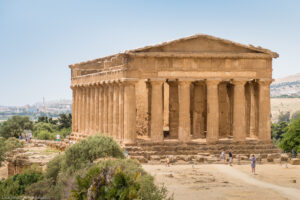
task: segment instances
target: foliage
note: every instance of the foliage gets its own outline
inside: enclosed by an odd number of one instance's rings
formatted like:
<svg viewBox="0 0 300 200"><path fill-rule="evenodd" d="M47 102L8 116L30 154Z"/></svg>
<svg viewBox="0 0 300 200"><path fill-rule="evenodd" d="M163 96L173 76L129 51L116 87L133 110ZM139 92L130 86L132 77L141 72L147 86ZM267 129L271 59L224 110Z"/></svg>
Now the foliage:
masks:
<svg viewBox="0 0 300 200"><path fill-rule="evenodd" d="M100 135L95 135L97 136L91 136L89 137L85 140L80 141L79 143L75 144L68 148L65 152L65 157L64 164L63 168L66 170L70 170L71 172L84 167L88 164L99 158L109 157L122 158L124 157L122 150L118 144L111 138Z"/></svg>
<svg viewBox="0 0 300 200"><path fill-rule="evenodd" d="M296 120L292 120L289 125L287 131L287 132L282 135L283 137L280 143L280 147L287 152L291 152L293 148L297 153L300 153L300 116L297 116L299 117Z"/></svg>
<svg viewBox="0 0 300 200"><path fill-rule="evenodd" d="M45 173L45 177L53 180L55 184L57 181L57 180L60 170L61 170L63 161L65 157L63 156L65 155L58 155L47 164L47 169Z"/></svg>
<svg viewBox="0 0 300 200"><path fill-rule="evenodd" d="M282 139L282 135L286 132L288 124L288 122L284 121L277 123L272 123L271 128L271 133L272 139L276 141L280 141Z"/></svg>
<svg viewBox="0 0 300 200"><path fill-rule="evenodd" d="M36 134L36 138L40 139L41 140L55 140L56 136L55 133L52 133L48 131L44 130L41 131Z"/></svg>
<svg viewBox="0 0 300 200"><path fill-rule="evenodd" d="M281 111L278 117L278 123L285 121L285 122L289 122L290 120L290 112L289 111L284 113L282 112Z"/></svg>
<svg viewBox="0 0 300 200"><path fill-rule="evenodd" d="M31 122L28 116L12 116L14 117L10 118L1 125L0 130L0 136L4 137L5 138L14 137L18 137L24 130L29 129L27 130L32 130L33 126L32 120Z"/></svg>
<svg viewBox="0 0 300 200"><path fill-rule="evenodd" d="M63 128L58 132L62 138L66 138L66 136L70 135L72 131L71 127L69 128Z"/></svg>
<svg viewBox="0 0 300 200"><path fill-rule="evenodd" d="M141 166L137 161L126 159L118 159L116 160L104 160L88 169L87 173L81 176L77 176L76 183L76 189L73 190L73 198L78 200L85 199L88 197L93 197L93 199L105 200L112 199L125 199L123 200L139 199L156 200L167 199L167 192L164 187L160 188L155 185L152 177L143 170Z"/></svg>
<svg viewBox="0 0 300 200"><path fill-rule="evenodd" d="M294 112L291 117L291 120L296 120L300 115L300 110L298 110Z"/></svg>
<svg viewBox="0 0 300 200"><path fill-rule="evenodd" d="M34 123L33 130L33 136L35 136L36 137L40 131L47 131L52 133L56 131L58 131L58 127L55 125L49 123L43 122L39 122L35 124Z"/></svg>
<svg viewBox="0 0 300 200"><path fill-rule="evenodd" d="M58 187L55 187L54 181L50 178L44 178L44 179L32 184L26 188L26 195L34 197L36 199L43 198L41 199L57 200L61 199L60 190L62 189Z"/></svg>
<svg viewBox="0 0 300 200"><path fill-rule="evenodd" d="M15 138L9 138L7 139L0 137L0 167L2 163L5 159L5 153L8 152L9 152L15 149L16 148L18 148L23 147L23 143L17 139Z"/></svg>
<svg viewBox="0 0 300 200"><path fill-rule="evenodd" d="M2 194L4 196L17 196L24 195L25 193L26 188L32 184L37 182L43 179L42 171L35 168L32 169L29 169L24 171L23 173L14 175L3 181L1 182L0 180L0 194Z"/></svg>
<svg viewBox="0 0 300 200"><path fill-rule="evenodd" d="M58 123L59 129L70 128L71 128L72 124L72 115L70 114L66 114L62 113L64 114L60 114L58 119Z"/></svg>
<svg viewBox="0 0 300 200"><path fill-rule="evenodd" d="M55 125L57 125L58 121L59 120L53 120L53 118L52 117L44 116L39 116L37 122L40 123L40 122L49 123Z"/></svg>

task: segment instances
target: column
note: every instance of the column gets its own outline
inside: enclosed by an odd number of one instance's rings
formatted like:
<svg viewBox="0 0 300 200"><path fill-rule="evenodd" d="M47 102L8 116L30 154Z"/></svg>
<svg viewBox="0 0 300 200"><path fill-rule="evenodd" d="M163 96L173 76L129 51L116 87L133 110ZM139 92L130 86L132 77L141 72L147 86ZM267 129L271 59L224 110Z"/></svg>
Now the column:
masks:
<svg viewBox="0 0 300 200"><path fill-rule="evenodd" d="M178 134L179 118L179 112L178 87L178 82L175 80L170 80L168 81L169 87L169 132L170 138L178 138Z"/></svg>
<svg viewBox="0 0 300 200"><path fill-rule="evenodd" d="M111 83L109 83L108 88L108 135L111 136L113 135L113 84Z"/></svg>
<svg viewBox="0 0 300 200"><path fill-rule="evenodd" d="M85 100L86 98L85 105L86 105L85 108L85 131L87 135L89 134L90 130L90 114L89 116L90 108L90 86L86 86L86 93Z"/></svg>
<svg viewBox="0 0 300 200"><path fill-rule="evenodd" d="M246 109L245 94L245 86L246 80L244 80L234 79L232 83L233 83L234 87L233 106L233 139L236 141L244 141L246 138L246 118L245 113Z"/></svg>
<svg viewBox="0 0 300 200"><path fill-rule="evenodd" d="M76 87L71 87L72 91L72 132L75 132L76 130L76 126L75 128L76 124Z"/></svg>
<svg viewBox="0 0 300 200"><path fill-rule="evenodd" d="M215 79L210 79L206 81L207 87L207 131L206 138L207 142L214 142L218 141L219 137L219 108L218 85L220 81L221 80Z"/></svg>
<svg viewBox="0 0 300 200"><path fill-rule="evenodd" d="M163 142L164 137L163 132L163 121L164 123L163 116L163 104L162 87L163 81L161 80L150 80L151 86L151 131L150 135L153 142Z"/></svg>
<svg viewBox="0 0 300 200"><path fill-rule="evenodd" d="M131 144L136 142L136 102L135 95L136 97L135 90L135 85L136 81L132 80L126 80L124 83L124 143L127 144Z"/></svg>
<svg viewBox="0 0 300 200"><path fill-rule="evenodd" d="M90 115L89 113L90 119L90 134L95 134L95 122L94 118L95 114L95 105L94 101L95 97L95 88L96 87L92 86L90 88L90 99L89 103L90 105L89 109Z"/></svg>
<svg viewBox="0 0 300 200"><path fill-rule="evenodd" d="M113 86L113 135L114 139L118 140L118 133L119 129L118 131L119 123L119 87L118 83L114 83Z"/></svg>
<svg viewBox="0 0 300 200"><path fill-rule="evenodd" d="M205 108L205 86L204 82L202 82L198 81L194 83L194 99L193 104L194 102L193 111L193 138L205 138L204 133L204 115L203 115Z"/></svg>
<svg viewBox="0 0 300 200"><path fill-rule="evenodd" d="M257 117L257 103L256 99L255 94L254 82L250 82L250 114L250 137L252 138L256 138L257 136L257 123L256 125Z"/></svg>
<svg viewBox="0 0 300 200"><path fill-rule="evenodd" d="M100 84L98 88L99 98L99 103L98 116L99 132L99 133L103 134L104 132L104 98L103 96L104 92L104 88L102 84L101 85Z"/></svg>
<svg viewBox="0 0 300 200"><path fill-rule="evenodd" d="M81 133L82 133L82 127L83 123L82 122L82 87L78 87L78 120L77 118L78 124L78 132Z"/></svg>
<svg viewBox="0 0 300 200"><path fill-rule="evenodd" d="M103 95L102 93L103 101L103 133L106 135L108 135L108 86L109 85L105 84L103 86Z"/></svg>
<svg viewBox="0 0 300 200"><path fill-rule="evenodd" d="M259 128L258 132L258 136L260 140L264 140L267 141L271 140L271 134L270 125L271 127L270 118L270 85L272 81L273 80L268 79L264 80L265 79L262 79L258 81L259 85L259 100L258 104L259 112L258 110L259 116L259 124L258 128Z"/></svg>
<svg viewBox="0 0 300 200"><path fill-rule="evenodd" d="M124 87L122 82L119 82L119 122L118 135L118 139L119 141L123 141L124 137Z"/></svg>
<svg viewBox="0 0 300 200"><path fill-rule="evenodd" d="M94 113L95 119L95 132L96 134L100 133L99 130L99 85L97 84L94 89L95 89L95 97L94 101L95 107Z"/></svg>
<svg viewBox="0 0 300 200"><path fill-rule="evenodd" d="M191 138L191 128L190 109L190 85L191 81L181 80L179 80L178 83L178 88L179 108L179 122L178 137L179 141L186 142L190 140Z"/></svg>

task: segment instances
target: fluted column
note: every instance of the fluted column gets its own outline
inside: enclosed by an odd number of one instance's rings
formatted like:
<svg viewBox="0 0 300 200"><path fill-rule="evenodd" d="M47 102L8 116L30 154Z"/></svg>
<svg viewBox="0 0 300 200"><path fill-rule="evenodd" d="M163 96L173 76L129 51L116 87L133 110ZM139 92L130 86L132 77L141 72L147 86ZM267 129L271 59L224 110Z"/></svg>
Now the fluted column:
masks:
<svg viewBox="0 0 300 200"><path fill-rule="evenodd" d="M76 89L75 87L71 87L72 91L72 132L75 132L76 130L75 125L76 127L76 113L75 115L76 111Z"/></svg>
<svg viewBox="0 0 300 200"><path fill-rule="evenodd" d="M103 132L104 134L104 98L103 96L104 92L104 88L102 84L98 86L99 100L98 98L99 102L98 117L98 123L99 127L98 132L102 134Z"/></svg>
<svg viewBox="0 0 300 200"><path fill-rule="evenodd" d="M105 135L108 135L108 86L109 85L105 84L103 86L103 95L102 93L103 101L103 131Z"/></svg>
<svg viewBox="0 0 300 200"><path fill-rule="evenodd" d="M123 141L124 137L124 89L123 82L119 82L119 120L118 135L118 139L119 141Z"/></svg>
<svg viewBox="0 0 300 200"><path fill-rule="evenodd" d="M89 100L90 105L89 107L90 115L89 113L90 119L90 134L95 134L95 119L94 121L95 113L95 102L94 104L95 96L95 88L96 87L92 86L90 88L90 102Z"/></svg>
<svg viewBox="0 0 300 200"><path fill-rule="evenodd" d="M135 143L136 141L136 102L135 85L136 81L130 80L126 80L124 83L124 141L122 141L126 144Z"/></svg>
<svg viewBox="0 0 300 200"><path fill-rule="evenodd" d="M256 125L257 117L257 103L255 95L255 89L254 84L252 81L249 86L250 86L250 137L252 138L256 138L257 136L257 123Z"/></svg>
<svg viewBox="0 0 300 200"><path fill-rule="evenodd" d="M96 85L94 89L95 89L95 97L94 101L95 107L94 113L95 119L94 118L95 122L95 133L99 133L99 85Z"/></svg>
<svg viewBox="0 0 300 200"><path fill-rule="evenodd" d="M196 138L204 138L204 118L203 114L205 109L205 86L204 82L202 82L198 81L194 82L194 88L193 115L193 137Z"/></svg>
<svg viewBox="0 0 300 200"><path fill-rule="evenodd" d="M162 87L163 81L161 80L150 80L151 86L151 134L150 132L151 140L154 142L162 142L164 138L163 133L163 104Z"/></svg>
<svg viewBox="0 0 300 200"><path fill-rule="evenodd" d="M86 123L85 131L86 129L86 134L89 134L90 130L90 86L87 86L86 89L86 109L85 111L86 115L85 122L86 120L85 124Z"/></svg>
<svg viewBox="0 0 300 200"><path fill-rule="evenodd" d="M233 107L233 137L235 141L242 141L246 139L246 118L245 113L246 109L245 94L245 86L246 80L242 80L234 79L232 83L233 83L234 87Z"/></svg>
<svg viewBox="0 0 300 200"><path fill-rule="evenodd" d="M108 135L111 136L113 135L113 84L111 83L109 83L108 90Z"/></svg>
<svg viewBox="0 0 300 200"><path fill-rule="evenodd" d="M118 83L114 83L113 86L113 135L114 139L118 140L118 135L119 119L119 87Z"/></svg>
<svg viewBox="0 0 300 200"><path fill-rule="evenodd" d="M178 89L179 109L179 124L178 137L179 141L186 142L190 140L191 138L191 128L190 109L190 85L191 81L181 80L179 80L178 83Z"/></svg>
<svg viewBox="0 0 300 200"><path fill-rule="evenodd" d="M168 80L169 88L169 134L170 138L178 138L178 134L179 116L179 112L178 87L178 82L175 80Z"/></svg>
<svg viewBox="0 0 300 200"><path fill-rule="evenodd" d="M78 90L78 132L81 133L82 133L83 124L82 119L82 103L83 105L82 98L82 87L79 87Z"/></svg>
<svg viewBox="0 0 300 200"><path fill-rule="evenodd" d="M267 79L265 80L262 79L258 81L259 85L259 112L258 110L259 116L259 125L258 136L260 140L266 140L264 141L271 140L271 132L270 128L271 124L270 119L270 85L272 81L272 80Z"/></svg>
<svg viewBox="0 0 300 200"><path fill-rule="evenodd" d="M207 131L206 138L207 142L213 142L218 141L219 137L219 105L218 86L220 80L216 79L208 79L210 80L206 80L207 90Z"/></svg>

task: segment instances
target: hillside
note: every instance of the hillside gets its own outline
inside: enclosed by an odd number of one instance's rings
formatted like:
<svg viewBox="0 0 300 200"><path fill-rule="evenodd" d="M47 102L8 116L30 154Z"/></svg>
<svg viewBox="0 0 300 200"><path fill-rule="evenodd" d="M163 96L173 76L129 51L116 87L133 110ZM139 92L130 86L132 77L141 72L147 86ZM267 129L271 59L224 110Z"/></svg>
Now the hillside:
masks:
<svg viewBox="0 0 300 200"><path fill-rule="evenodd" d="M271 97L300 97L300 73L299 73L285 77L277 79L275 81L271 86Z"/></svg>

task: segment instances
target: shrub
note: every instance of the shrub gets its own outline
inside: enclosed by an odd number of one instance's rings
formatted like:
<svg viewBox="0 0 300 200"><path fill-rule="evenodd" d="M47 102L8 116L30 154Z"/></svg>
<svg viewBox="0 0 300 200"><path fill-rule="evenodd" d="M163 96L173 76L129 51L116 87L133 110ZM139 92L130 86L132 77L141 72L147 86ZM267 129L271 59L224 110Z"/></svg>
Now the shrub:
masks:
<svg viewBox="0 0 300 200"><path fill-rule="evenodd" d="M33 199L42 199L57 200L61 199L61 197L60 193L61 188L55 186L54 181L50 178L45 178L38 182L32 184L26 188L26 195L33 197L35 198Z"/></svg>
<svg viewBox="0 0 300 200"><path fill-rule="evenodd" d="M99 158L110 157L120 158L124 158L124 156L121 148L120 147L112 138L100 135L96 135L98 136L91 136L86 139L79 142L79 143L75 144L70 147L65 151L64 170L70 170L70 172L77 171L75 170L80 169L86 167L86 165L91 163L95 160Z"/></svg>
<svg viewBox="0 0 300 200"><path fill-rule="evenodd" d="M26 116L13 116L13 117L2 123L0 127L0 136L4 137L5 138L13 137L17 137L26 129L32 130L33 126L33 122Z"/></svg>
<svg viewBox="0 0 300 200"><path fill-rule="evenodd" d="M88 197L93 197L93 199L126 199L130 200L133 199L137 199L158 200L167 199L167 192L164 187L160 188L155 185L152 177L143 170L141 166L137 161L126 159L119 159L115 160L104 160L87 170L86 174L77 177L76 182L76 189L73 190L73 198L81 200L82 199L86 199Z"/></svg>
<svg viewBox="0 0 300 200"><path fill-rule="evenodd" d="M39 132L38 132L36 136L38 139L45 140L55 140L56 136L55 137L55 133L52 133L48 131L44 130L43 130Z"/></svg>
<svg viewBox="0 0 300 200"><path fill-rule="evenodd" d="M5 138L0 137L0 165L1 167L2 163L5 159L5 155L6 153L11 151L15 149L16 148L24 147L23 146L23 142L22 142L15 138L10 138L6 140L5 139Z"/></svg>
<svg viewBox="0 0 300 200"><path fill-rule="evenodd" d="M55 125L49 123L43 122L39 122L35 124L33 128L33 136L37 137L40 132L42 131L46 131L52 133L56 131L58 131L58 127Z"/></svg>
<svg viewBox="0 0 300 200"><path fill-rule="evenodd" d="M294 152L300 153L300 115L296 120L292 120L289 125L286 133L284 133L282 139L280 143L280 147L287 152L291 152L293 148L296 151Z"/></svg>
<svg viewBox="0 0 300 200"><path fill-rule="evenodd" d="M25 193L25 189L32 184L37 182L43 179L42 171L36 168L30 168L32 169L25 170L23 173L14 175L15 176L10 177L2 182L0 180L0 194L2 194L4 196L17 196L24 195Z"/></svg>

